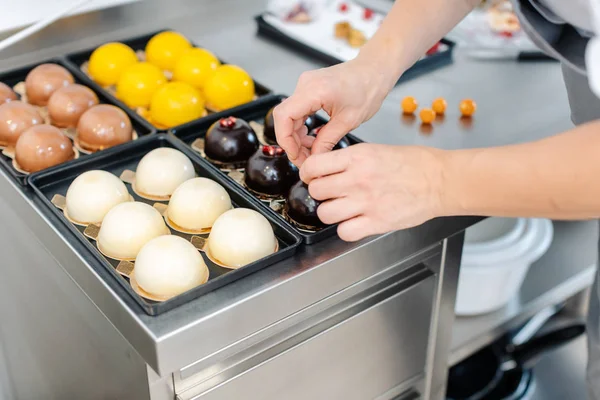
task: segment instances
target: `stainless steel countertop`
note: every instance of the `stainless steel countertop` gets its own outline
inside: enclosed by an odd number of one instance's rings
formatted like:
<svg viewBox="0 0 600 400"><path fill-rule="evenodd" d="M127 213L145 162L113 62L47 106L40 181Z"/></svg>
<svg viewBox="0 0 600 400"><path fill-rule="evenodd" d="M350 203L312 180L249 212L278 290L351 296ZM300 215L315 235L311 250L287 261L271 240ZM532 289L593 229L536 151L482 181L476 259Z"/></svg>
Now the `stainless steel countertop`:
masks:
<svg viewBox="0 0 600 400"><path fill-rule="evenodd" d="M48 220L37 211L42 205L27 192L21 191L1 173L0 194L88 296L155 370L162 374L179 368L239 339L233 334L216 337L210 327L220 324L236 323L236 334L253 333L377 271L368 267L369 247L375 243L394 254L389 265L466 227L476 220L469 218L438 219L420 227L350 244L333 239L303 250L296 256L159 317L149 317L139 310L125 295L103 283L100 271L94 271L73 250L78 246L59 237L50 225L57 221ZM550 63L531 64L475 62L458 57L454 65L397 87L374 118L354 133L368 141L392 144L419 144L445 148L477 147L526 141L554 134L570 126L566 96L561 80L559 65ZM139 3L70 18L62 21L1 54L0 70L102 43L167 27L181 31L199 44L211 49L228 62L240 64L258 80L280 93L291 93L300 72L321 66L280 46L256 37L253 16L260 12L265 2L256 0L247 1L221 0L217 2L186 0L172 1L147 0ZM423 104L438 96L445 96L454 111L460 99L470 97L478 101L479 111L470 130L461 126L456 115L450 111L445 123L428 134L420 133L417 124L407 125L400 119L399 100L407 94L416 96ZM342 255L363 259L367 266L359 271L347 271ZM244 318L245 313L252 314L252 318Z"/></svg>

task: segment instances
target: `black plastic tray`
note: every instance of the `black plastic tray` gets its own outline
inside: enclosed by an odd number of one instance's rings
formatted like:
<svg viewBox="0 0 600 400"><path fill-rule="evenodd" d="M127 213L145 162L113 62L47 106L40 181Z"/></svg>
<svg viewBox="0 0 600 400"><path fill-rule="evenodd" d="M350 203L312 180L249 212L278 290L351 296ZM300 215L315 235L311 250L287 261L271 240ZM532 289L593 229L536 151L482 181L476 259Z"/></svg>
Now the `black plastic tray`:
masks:
<svg viewBox="0 0 600 400"><path fill-rule="evenodd" d="M263 36L307 55L323 62L329 65L334 65L344 61L320 51L287 35L267 22L263 17L264 13L255 17L257 23L259 35ZM449 40L444 38L440 42L448 46L447 50L426 57L418 61L401 76L397 83L401 83L431 72L435 70L453 63L452 55L455 43Z"/></svg>
<svg viewBox="0 0 600 400"><path fill-rule="evenodd" d="M270 208L268 204L262 201L217 167L211 164L212 168L238 187L240 188L258 204L264 212L270 214L289 225L296 233L302 237L305 244L310 245L336 235L337 225L330 225L315 232L308 232L297 229L294 225L286 220L282 215ZM235 113L229 115L249 121L254 121L262 123L268 110L280 103L287 96L281 95L275 95L256 103L248 105L244 108L237 109ZM190 145L198 138L203 138L211 125L219 119L213 117L212 119L200 122L194 122L184 125L178 129L171 130L171 133L186 143ZM351 145L357 144L362 142L362 140L348 133L346 137L349 141ZM326 120L317 116L318 127L325 124Z"/></svg>
<svg viewBox="0 0 600 400"><path fill-rule="evenodd" d="M81 70L81 66L88 60L95 49L106 42L103 42L89 49L84 50L72 53L66 55L66 59L77 71L81 78L86 80L90 86L94 86L98 90L102 91L112 98L118 101L114 95L103 88L95 82L86 74ZM131 38L126 38L122 40L114 40L111 42L119 42L128 45L135 51L144 50L150 39L158 33L170 30L166 28L153 32ZM272 94L271 90L255 80L254 81L256 94L259 99L264 96ZM217 113L210 113L205 117L201 118L195 121L200 121L213 115L228 114L228 109ZM153 127L162 133L169 129L161 129ZM228 63L216 55L223 64ZM202 46L192 43L196 47L202 47ZM128 109L134 112L134 110ZM145 120L142 116L141 118Z"/></svg>
<svg viewBox="0 0 600 400"><path fill-rule="evenodd" d="M76 83L86 86L93 90L96 94L101 104L112 104L122 109L129 117L133 127L140 138L156 131L149 123L123 104L114 100L96 87L80 79L78 71L74 71L72 67L61 58L51 59L4 72L0 74L0 81L12 87L20 82L24 82L27 75L32 69L41 64L48 63L54 63L63 66L72 73ZM26 185L28 175L17 171L13 168L11 159L0 152L0 163L4 168L19 184ZM81 153L79 159L88 157L88 155ZM62 164L67 165L77 160L73 160Z"/></svg>
<svg viewBox="0 0 600 400"><path fill-rule="evenodd" d="M301 243L301 239L288 225L269 213L262 213L272 225L279 244L279 251L267 257L235 270L225 269L214 264L203 254L210 273L208 282L171 299L160 303L144 299L133 291L127 280L117 273L116 268L118 262L104 257L99 251L94 243L83 235L84 228L74 225L65 218L62 211L55 207L50 201L55 194L65 195L72 181L82 173L89 170L101 169L119 176L124 169L135 170L140 159L151 150L161 147L171 147L183 152L192 161L198 176L212 179L222 185L228 192L234 205L261 211L254 200L247 195L176 138L169 135L152 135L116 148L92 155L81 161L68 165L55 167L51 169L33 174L29 178L29 184L49 209L45 211L52 213L62 221L63 226L56 226L67 239L80 241L91 254L85 258L93 267L108 270L115 279L107 284L118 282L148 315L158 315L201 296L209 292L293 255ZM139 198L127 184L129 192L137 200L151 205L155 202ZM182 234L171 230L173 234L189 239L191 235Z"/></svg>

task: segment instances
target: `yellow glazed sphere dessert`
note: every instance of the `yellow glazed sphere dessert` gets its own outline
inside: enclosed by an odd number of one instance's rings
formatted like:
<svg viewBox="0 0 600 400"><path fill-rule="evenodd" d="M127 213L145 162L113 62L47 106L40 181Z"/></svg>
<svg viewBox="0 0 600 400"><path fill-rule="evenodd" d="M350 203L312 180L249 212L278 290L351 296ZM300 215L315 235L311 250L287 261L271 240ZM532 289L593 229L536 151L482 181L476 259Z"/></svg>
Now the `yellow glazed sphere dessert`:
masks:
<svg viewBox="0 0 600 400"><path fill-rule="evenodd" d="M158 34L151 38L145 48L146 56L146 60L163 70L173 70L176 63L183 54L192 47L191 43L182 35L176 32L166 31Z"/></svg>
<svg viewBox="0 0 600 400"><path fill-rule="evenodd" d="M250 102L254 99L255 91L254 82L248 73L239 67L234 65L223 65L216 70L205 83L204 90L204 95L207 103L207 107L215 111L219 111L238 106Z"/></svg>
<svg viewBox="0 0 600 400"><path fill-rule="evenodd" d="M185 52L176 63L173 73L173 81L184 82L193 86L198 89L202 89L206 81L217 69L221 64L217 57L212 53L206 49L194 48Z"/></svg>
<svg viewBox="0 0 600 400"><path fill-rule="evenodd" d="M141 62L132 65L125 69L118 80L116 88L116 96L131 108L142 107L146 107L150 104L152 97L159 87L167 82L165 75L158 67L146 62Z"/></svg>
<svg viewBox="0 0 600 400"><path fill-rule="evenodd" d="M186 123L199 118L205 115L204 102L199 91L192 86L182 82L171 82L164 85L155 92L152 98L150 106L150 116L153 123L160 127L169 128Z"/></svg>
<svg viewBox="0 0 600 400"><path fill-rule="evenodd" d="M113 42L105 44L95 49L89 58L88 73L93 80L103 86L108 86L115 85L124 71L130 66L137 63L138 59L134 50L125 44Z"/></svg>

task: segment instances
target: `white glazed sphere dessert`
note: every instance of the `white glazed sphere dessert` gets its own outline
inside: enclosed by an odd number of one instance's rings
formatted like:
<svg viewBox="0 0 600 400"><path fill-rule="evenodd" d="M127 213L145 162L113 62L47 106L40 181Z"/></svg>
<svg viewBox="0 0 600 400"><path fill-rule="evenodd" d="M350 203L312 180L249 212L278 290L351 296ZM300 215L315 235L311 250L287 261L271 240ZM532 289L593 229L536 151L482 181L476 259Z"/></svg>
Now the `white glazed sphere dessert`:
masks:
<svg viewBox="0 0 600 400"><path fill-rule="evenodd" d="M172 195L168 207L168 219L181 228L191 231L198 231L212 227L216 219L224 213L232 208L230 196L222 186L212 180L205 178L195 178L186 181L177 188Z"/></svg>
<svg viewBox="0 0 600 400"><path fill-rule="evenodd" d="M162 216L156 209L144 203L136 202L126 202L118 205L111 209L105 216L99 231L97 239L98 246L102 253L112 258L126 260L134 260L142 247L151 240L159 236L171 234L162 217Z"/></svg>
<svg viewBox="0 0 600 400"><path fill-rule="evenodd" d="M224 213L214 223L208 239L208 249L211 256L224 265L230 268L237 268L246 265L271 254L275 251L276 239L272 227L266 218L256 211L242 208L237 208Z"/></svg>
<svg viewBox="0 0 600 400"><path fill-rule="evenodd" d="M108 172L100 170L92 170L84 173L76 178L69 187L66 194L66 208L67 214L73 221L85 224L101 223L105 216L114 206L131 200L130 196L124 183L114 175Z"/></svg>
<svg viewBox="0 0 600 400"><path fill-rule="evenodd" d="M171 148L164 147L153 150L144 156L137 166L135 182L136 191L141 194L159 197L169 197L179 185L187 180L194 178L195 174L194 168L190 160L181 152Z"/></svg>
<svg viewBox="0 0 600 400"><path fill-rule="evenodd" d="M187 291L206 282L209 274L207 266L199 252L190 242L180 237L171 235L169 236L162 236L151 240L141 249L135 261L134 276L140 288L152 295L163 297L172 297Z"/></svg>

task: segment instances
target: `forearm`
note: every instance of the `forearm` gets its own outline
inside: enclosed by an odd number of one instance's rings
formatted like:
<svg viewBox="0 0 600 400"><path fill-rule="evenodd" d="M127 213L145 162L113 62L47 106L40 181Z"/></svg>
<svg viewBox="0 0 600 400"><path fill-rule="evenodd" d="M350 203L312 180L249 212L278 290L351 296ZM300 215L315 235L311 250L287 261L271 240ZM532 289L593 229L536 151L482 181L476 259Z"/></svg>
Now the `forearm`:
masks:
<svg viewBox="0 0 600 400"><path fill-rule="evenodd" d="M369 62L382 74L389 78L389 82L392 86L404 71L410 67L459 22L478 4L480 0L397 0L377 32L363 47L360 52L359 59Z"/></svg>
<svg viewBox="0 0 600 400"><path fill-rule="evenodd" d="M587 219L600 217L600 122L594 122L553 137L531 143L493 148L451 151L442 153L444 172L442 180L445 189L442 195L445 214L466 215L542 217L556 219Z"/></svg>

